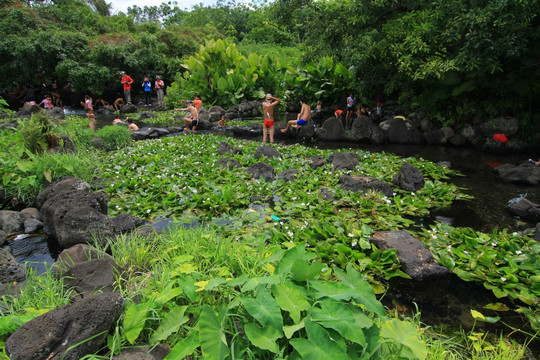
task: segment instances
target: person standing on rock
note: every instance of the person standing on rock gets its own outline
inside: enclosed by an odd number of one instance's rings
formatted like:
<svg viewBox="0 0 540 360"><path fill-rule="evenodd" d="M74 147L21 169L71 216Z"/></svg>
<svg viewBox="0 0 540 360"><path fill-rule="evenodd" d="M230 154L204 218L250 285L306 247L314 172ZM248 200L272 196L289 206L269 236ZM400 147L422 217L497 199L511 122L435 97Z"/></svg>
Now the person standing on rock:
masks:
<svg viewBox="0 0 540 360"><path fill-rule="evenodd" d="M353 114L355 110L356 98L355 98L353 93L350 93L350 95L347 99L347 109L345 121L345 129L349 129L351 126Z"/></svg>
<svg viewBox="0 0 540 360"><path fill-rule="evenodd" d="M275 122L274 117L274 107L280 103L280 99L277 98L268 93L266 96L265 100L262 104L263 114L264 118L263 127L263 143L267 142L267 136L269 132L270 143L274 143Z"/></svg>
<svg viewBox="0 0 540 360"><path fill-rule="evenodd" d="M144 87L145 99L145 106L151 106L152 102L151 100L152 96L151 82L150 81L148 77L144 77L142 85L143 89Z"/></svg>
<svg viewBox="0 0 540 360"><path fill-rule="evenodd" d="M286 128L281 130L282 133L285 133L292 125L295 129L306 124L311 120L311 108L307 103L307 99L303 96L300 101L301 105L301 108L300 112L297 117L297 120L292 120L288 121L287 126Z"/></svg>
<svg viewBox="0 0 540 360"><path fill-rule="evenodd" d="M126 103L126 104L130 104L131 102L131 84L133 83L133 79L123 71L121 73L122 77L121 82L123 85L124 95Z"/></svg>
<svg viewBox="0 0 540 360"><path fill-rule="evenodd" d="M157 75L156 78L155 82L155 86L157 97L157 105L161 107L162 106L164 105L164 89L165 85L163 80L161 79L160 75Z"/></svg>

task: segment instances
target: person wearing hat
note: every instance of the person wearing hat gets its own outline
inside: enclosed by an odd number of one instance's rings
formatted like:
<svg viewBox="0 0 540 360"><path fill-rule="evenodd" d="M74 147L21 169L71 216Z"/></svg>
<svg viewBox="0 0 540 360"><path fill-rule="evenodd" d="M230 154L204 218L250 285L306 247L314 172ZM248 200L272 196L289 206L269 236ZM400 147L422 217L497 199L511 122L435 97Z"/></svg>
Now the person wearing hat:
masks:
<svg viewBox="0 0 540 360"><path fill-rule="evenodd" d="M157 97L157 104L158 106L162 106L164 105L163 101L164 97L164 90L165 85L163 81L159 75L157 75L156 78L155 82L155 86Z"/></svg>
<svg viewBox="0 0 540 360"><path fill-rule="evenodd" d="M131 103L131 84L133 83L133 79L123 71L121 73L122 77L121 82L123 85L124 95L126 103L127 104Z"/></svg>

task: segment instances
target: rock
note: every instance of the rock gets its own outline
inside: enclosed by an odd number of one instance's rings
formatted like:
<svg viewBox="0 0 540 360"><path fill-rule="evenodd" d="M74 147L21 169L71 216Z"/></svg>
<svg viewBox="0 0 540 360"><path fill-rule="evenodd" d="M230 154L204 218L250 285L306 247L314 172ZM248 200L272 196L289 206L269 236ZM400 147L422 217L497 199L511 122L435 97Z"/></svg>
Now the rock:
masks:
<svg viewBox="0 0 540 360"><path fill-rule="evenodd" d="M64 278L64 284L69 287L75 289L77 293L84 297L89 296L97 292L113 292L115 282L114 271L117 266L114 260L109 257L105 257L75 264L69 267L62 275Z"/></svg>
<svg viewBox="0 0 540 360"><path fill-rule="evenodd" d="M39 275L47 271L47 268L51 267L55 262L52 256L50 247L46 237L26 234L22 234L17 236L9 242L11 253L18 263L23 264L33 269L36 275Z"/></svg>
<svg viewBox="0 0 540 360"><path fill-rule="evenodd" d="M65 115L64 110L62 107L54 107L51 109L45 109L43 110L44 112L49 118L54 119L65 119Z"/></svg>
<svg viewBox="0 0 540 360"><path fill-rule="evenodd" d="M43 227L43 223L39 220L32 218L24 220L23 224L24 228L24 233L27 234L32 234Z"/></svg>
<svg viewBox="0 0 540 360"><path fill-rule="evenodd" d="M456 134L452 138L451 137L449 141L453 146L460 147L464 146L466 144L467 140L463 134Z"/></svg>
<svg viewBox="0 0 540 360"><path fill-rule="evenodd" d="M369 116L362 115L356 118L355 118L352 124L350 135L350 140L357 141L363 143L367 143L377 145L383 145L386 141L386 133L379 126L375 125Z"/></svg>
<svg viewBox="0 0 540 360"><path fill-rule="evenodd" d="M383 231L374 233L369 241L374 244L379 250L397 249L396 253L401 265L403 271L414 280L420 281L449 274L449 270L445 267L438 265L434 260L432 255L427 246L415 238L409 232L401 230L402 231Z"/></svg>
<svg viewBox="0 0 540 360"><path fill-rule="evenodd" d="M111 218L111 220L114 226L115 232L117 234L127 233L132 231L141 226L147 223L145 220L139 218L129 214L121 213L115 217Z"/></svg>
<svg viewBox="0 0 540 360"><path fill-rule="evenodd" d="M258 136L262 135L262 124L256 123L252 124L243 126L235 126L231 129L233 133L235 136L244 137L249 137ZM278 130L276 126L276 135L278 134Z"/></svg>
<svg viewBox="0 0 540 360"><path fill-rule="evenodd" d="M332 192L329 189L325 188L321 188L320 191L322 195L324 200L327 201L332 201L336 200L336 198Z"/></svg>
<svg viewBox="0 0 540 360"><path fill-rule="evenodd" d="M86 355L97 352L102 346L112 325L116 323L123 310L124 300L119 293L106 293L89 297L78 301L72 304L59 307L33 319L20 327L7 340L5 346L6 352L11 360L78 360Z"/></svg>
<svg viewBox="0 0 540 360"><path fill-rule="evenodd" d="M258 179L261 177L263 177L265 181L270 182L270 181L274 181L275 177L275 175L274 168L270 165L266 163L262 162L260 162L252 165L245 171L247 171L252 174L252 175L254 179Z"/></svg>
<svg viewBox="0 0 540 360"><path fill-rule="evenodd" d="M538 223L535 228L535 230L533 238L535 241L540 242L540 223Z"/></svg>
<svg viewBox="0 0 540 360"><path fill-rule="evenodd" d="M393 183L398 186L405 190L410 191L418 191L424 187L424 181L422 172L407 162L405 161L400 168L399 172L393 179Z"/></svg>
<svg viewBox="0 0 540 360"><path fill-rule="evenodd" d="M518 216L523 219L528 220L532 222L540 222L540 205L534 203L525 198L520 198L509 202L508 209L514 214Z"/></svg>
<svg viewBox="0 0 540 360"><path fill-rule="evenodd" d="M152 348L126 348L121 350L119 355L113 357L113 360L162 360L171 352L164 346L160 344Z"/></svg>
<svg viewBox="0 0 540 360"><path fill-rule="evenodd" d="M355 176L343 175L339 180L340 185L341 183L341 188L355 192L365 192L368 190L379 192L383 192L385 196L392 197L393 193L392 188L388 184L381 180L374 178L364 176L360 176L356 175Z"/></svg>
<svg viewBox="0 0 540 360"><path fill-rule="evenodd" d="M142 120L140 121L147 119L157 118L157 114L154 112L143 112L139 114L139 120Z"/></svg>
<svg viewBox="0 0 540 360"><path fill-rule="evenodd" d="M312 156L307 159L310 161L310 166L312 169L316 169L319 167L323 166L328 162L323 157L319 156L315 155L317 156Z"/></svg>
<svg viewBox="0 0 540 360"><path fill-rule="evenodd" d="M14 257L4 248L0 248L0 283L5 283L3 284L14 282L21 282L25 280L25 269L23 265L18 263Z"/></svg>
<svg viewBox="0 0 540 360"><path fill-rule="evenodd" d="M220 159L218 163L217 162L218 167L224 167L230 170L231 170L234 168L240 168L241 166L241 164L236 160L235 159L223 158L224 159Z"/></svg>
<svg viewBox="0 0 540 360"><path fill-rule="evenodd" d="M265 145L261 145L256 151L253 158L257 159L261 158L263 156L270 158L274 157L281 158L281 155L278 150L271 146Z"/></svg>
<svg viewBox="0 0 540 360"><path fill-rule="evenodd" d="M71 266L91 260L103 258L108 258L113 259L110 255L102 251L92 247L86 244L78 244L62 251L59 256L53 268L53 272L58 275L60 275L68 270Z"/></svg>
<svg viewBox="0 0 540 360"><path fill-rule="evenodd" d="M232 145L225 141L222 141L219 146L217 151L219 155L224 155L228 153L231 153L233 149Z"/></svg>
<svg viewBox="0 0 540 360"><path fill-rule="evenodd" d="M298 170L296 169L288 169L279 173L277 176L278 179L282 179L286 181L286 182L293 181L298 173Z"/></svg>
<svg viewBox="0 0 540 360"><path fill-rule="evenodd" d="M330 117L324 121L321 127L318 132L318 138L324 141L340 141L346 139L346 135L345 130L341 121L334 117Z"/></svg>
<svg viewBox="0 0 540 360"><path fill-rule="evenodd" d="M31 208L26 208L20 211L20 215L23 220L30 219L40 219L40 214L38 209L37 208L29 207Z"/></svg>
<svg viewBox="0 0 540 360"><path fill-rule="evenodd" d="M505 134L509 138L514 135L518 133L520 128L519 124L519 120L516 118L509 118L499 117L492 120L486 121L477 126L478 131L481 135L486 136L491 138L494 134L499 133Z"/></svg>
<svg viewBox="0 0 540 360"><path fill-rule="evenodd" d="M413 144L417 145L422 143L422 135L418 128L413 124L409 121L399 118L395 118L388 121L388 128L387 133L389 142L397 144Z"/></svg>
<svg viewBox="0 0 540 360"><path fill-rule="evenodd" d="M19 212L15 211L7 210L0 210L0 229L7 233L17 233L23 231L23 220Z"/></svg>
<svg viewBox="0 0 540 360"><path fill-rule="evenodd" d="M96 238L103 244L114 235L116 230L114 222L106 215L107 211L107 199L105 194L101 192L94 193L84 190L79 191L75 190L57 194L48 198L41 208L40 212L44 227L45 234L56 238L60 246L66 248L82 243L93 243Z"/></svg>
<svg viewBox="0 0 540 360"><path fill-rule="evenodd" d="M0 229L0 246L3 246L7 239L7 233Z"/></svg>
<svg viewBox="0 0 540 360"><path fill-rule="evenodd" d="M360 156L356 153L344 153L338 152L330 155L329 159L332 163L332 171L338 171L346 169L349 170L354 170L360 162Z"/></svg>
<svg viewBox="0 0 540 360"><path fill-rule="evenodd" d="M128 103L119 109L119 112L122 114L135 113L137 113L138 109L137 106L134 105L130 103Z"/></svg>
<svg viewBox="0 0 540 360"><path fill-rule="evenodd" d="M525 184L536 185L540 183L540 166L536 166L531 163L525 163L517 166L512 164L504 164L497 167L494 170L503 181L513 183L520 183Z"/></svg>
<svg viewBox="0 0 540 360"><path fill-rule="evenodd" d="M76 146L69 136L65 135L60 135L58 138L58 146L54 147L53 151L56 153L75 153L76 151Z"/></svg>
<svg viewBox="0 0 540 360"><path fill-rule="evenodd" d="M51 184L39 193L36 199L36 204L38 208L41 208L45 202L49 197L59 193L63 193L67 191L78 190L90 190L90 185L84 181L73 177L66 177Z"/></svg>

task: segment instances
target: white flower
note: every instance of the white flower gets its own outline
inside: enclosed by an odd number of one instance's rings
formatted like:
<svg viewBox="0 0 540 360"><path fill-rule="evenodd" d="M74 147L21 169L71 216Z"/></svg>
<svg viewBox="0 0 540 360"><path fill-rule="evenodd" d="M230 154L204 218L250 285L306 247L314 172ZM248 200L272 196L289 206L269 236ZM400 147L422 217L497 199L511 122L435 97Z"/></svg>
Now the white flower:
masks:
<svg viewBox="0 0 540 360"><path fill-rule="evenodd" d="M355 247L357 245L357 241L353 241L351 244L352 247Z"/></svg>
<svg viewBox="0 0 540 360"><path fill-rule="evenodd" d="M462 251L467 255L471 255L470 254L469 252L465 250L466 251Z"/></svg>
<svg viewBox="0 0 540 360"><path fill-rule="evenodd" d="M505 282L507 279L506 277L501 277L501 281Z"/></svg>
<svg viewBox="0 0 540 360"><path fill-rule="evenodd" d="M413 196L417 195L413 192L411 192L411 195Z"/></svg>
<svg viewBox="0 0 540 360"><path fill-rule="evenodd" d="M293 237L294 235L294 233L292 231L288 231L287 234L289 237Z"/></svg>
<svg viewBox="0 0 540 360"><path fill-rule="evenodd" d="M450 245L447 246L447 251L450 252L452 251L452 246Z"/></svg>
<svg viewBox="0 0 540 360"><path fill-rule="evenodd" d="M523 253L522 252L521 250L517 250L516 253L517 254L519 255Z"/></svg>
<svg viewBox="0 0 540 360"><path fill-rule="evenodd" d="M495 247L498 245L494 242L493 242L490 244L494 247Z"/></svg>

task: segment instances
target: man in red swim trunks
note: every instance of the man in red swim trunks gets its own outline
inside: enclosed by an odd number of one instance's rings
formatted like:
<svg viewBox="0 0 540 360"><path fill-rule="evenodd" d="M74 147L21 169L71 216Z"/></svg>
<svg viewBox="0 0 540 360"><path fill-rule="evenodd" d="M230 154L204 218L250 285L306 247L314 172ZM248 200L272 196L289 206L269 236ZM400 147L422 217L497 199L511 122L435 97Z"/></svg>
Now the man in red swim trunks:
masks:
<svg viewBox="0 0 540 360"><path fill-rule="evenodd" d="M266 142L267 136L268 131L270 135L270 143L274 143L274 133L275 129L274 124L275 124L274 117L274 107L280 103L280 100L268 93L265 100L262 104L263 114L264 118L263 129L263 142Z"/></svg>

